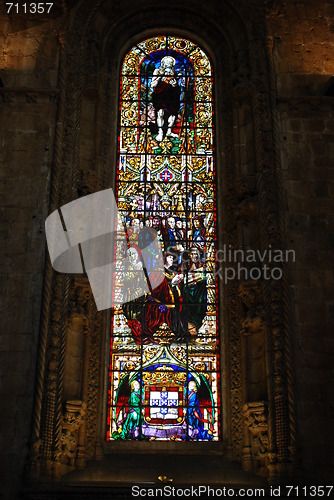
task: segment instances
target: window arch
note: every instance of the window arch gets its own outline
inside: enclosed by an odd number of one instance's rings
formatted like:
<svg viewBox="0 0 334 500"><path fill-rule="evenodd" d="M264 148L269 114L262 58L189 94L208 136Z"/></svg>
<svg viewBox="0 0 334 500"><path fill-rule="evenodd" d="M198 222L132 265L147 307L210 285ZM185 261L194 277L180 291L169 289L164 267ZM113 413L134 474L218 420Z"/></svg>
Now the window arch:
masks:
<svg viewBox="0 0 334 500"><path fill-rule="evenodd" d="M163 35L144 40L129 51L123 61L120 80L119 132L116 195L122 225L126 228L127 249L130 264L120 268L114 289L115 299L119 301L112 317L107 423L107 440L125 439L175 441L217 441L221 438L220 421L219 340L217 318L217 290L215 274L216 234L213 105L213 75L210 60L199 46L184 38ZM143 278L142 253L144 229L154 228L157 233L164 260L163 280L155 287L151 279L148 293L144 293L147 283ZM129 301L129 286L136 292Z"/></svg>
<svg viewBox="0 0 334 500"><path fill-rule="evenodd" d="M201 44L209 50L215 65L215 84L220 93L215 107L217 169L217 196L220 218L218 228L220 247L267 248L269 244L284 249L285 234L281 216L282 197L275 134L275 117L270 82L265 21L262 10L247 11L246 4L237 8L226 1L218 13L214 2L194 10L192 6L138 2L129 9L115 9L113 2L83 0L70 14L66 36L60 47L59 88L50 197L50 212L79 196L111 187L117 165L110 163L116 144L118 78L115 72L128 40L152 29L152 18L155 26L172 26L180 33L198 33ZM104 469L118 476L119 469L116 455L112 467L106 454L120 450L118 441L101 446L106 437L106 410L112 419L117 411L111 385L105 384L106 335L110 335L108 313L98 312L92 299L88 279L83 276L68 276L53 272L47 259L45 268L30 455L27 463L30 477L51 480L104 456ZM292 396L291 331L288 306L289 289L287 280L241 284L234 279L224 284L224 292L219 301L220 329L224 326L222 341L222 416L224 443L211 443L210 447L188 443L173 446L169 443L148 444L150 450L178 450L181 454L190 447L215 453L218 449L226 458L242 463L245 468L263 472L274 481L290 467L296 444L295 410ZM129 441L122 449L130 451L145 452L147 447ZM117 379L116 358L112 358L110 377ZM122 396L125 409L131 394L129 386ZM84 470L81 476L85 481L94 474ZM77 368L77 378L72 377L73 357ZM110 391L109 410L106 403L105 389ZM113 348L117 342L116 327L113 331ZM225 471L224 461L218 460L222 467L217 477ZM124 338L129 323L123 320ZM252 326L251 332L244 328L244 324ZM180 469L173 458L174 470ZM264 374L259 385L259 372ZM259 440L262 452L258 454Z"/></svg>

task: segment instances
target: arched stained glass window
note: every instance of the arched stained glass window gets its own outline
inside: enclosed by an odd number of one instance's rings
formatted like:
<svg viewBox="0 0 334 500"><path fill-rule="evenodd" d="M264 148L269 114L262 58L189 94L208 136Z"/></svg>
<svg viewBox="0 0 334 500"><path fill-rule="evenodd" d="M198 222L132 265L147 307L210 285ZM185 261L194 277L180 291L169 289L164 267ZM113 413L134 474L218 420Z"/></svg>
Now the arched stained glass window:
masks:
<svg viewBox="0 0 334 500"><path fill-rule="evenodd" d="M215 272L216 225L213 114L213 77L211 64L205 53L194 43L186 39L169 36L159 36L142 41L128 52L124 59L121 71L118 163L116 189L118 207L126 230L129 264L120 269L113 294L121 300L127 297L127 282L138 291L136 298L114 309L111 327L107 440L211 441L220 439L219 341L217 318L217 290ZM158 286L143 294L141 251L141 228L156 229L164 260L164 279Z"/></svg>

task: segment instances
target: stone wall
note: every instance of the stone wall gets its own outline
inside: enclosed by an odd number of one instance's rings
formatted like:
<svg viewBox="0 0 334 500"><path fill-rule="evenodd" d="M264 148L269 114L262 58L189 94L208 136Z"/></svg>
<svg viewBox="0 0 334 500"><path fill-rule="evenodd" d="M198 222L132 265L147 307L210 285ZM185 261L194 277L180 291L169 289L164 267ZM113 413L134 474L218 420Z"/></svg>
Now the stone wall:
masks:
<svg viewBox="0 0 334 500"><path fill-rule="evenodd" d="M334 98L325 96L326 85L334 73L334 3L305 1L301 2L277 2L268 19L268 29L271 39L277 91L281 161L286 200L287 245L296 251L296 263L290 263L289 280L295 304L294 313L294 323L297 411L301 465L312 477L328 481L334 468L334 441L333 437L334 391L333 323L334 319L333 280L334 217Z"/></svg>
<svg viewBox="0 0 334 500"><path fill-rule="evenodd" d="M40 316L45 248L44 222L48 212L48 199L56 118L59 45L56 25L52 23L33 24L29 22L18 22L1 12L0 21L0 77L4 86L0 89L1 112L0 117L0 179L0 197L1 201L0 216L1 251L0 276L1 300L0 320L1 328L0 350L1 392L1 470L0 489L7 498L20 487L27 453L31 421L36 361L36 355Z"/></svg>

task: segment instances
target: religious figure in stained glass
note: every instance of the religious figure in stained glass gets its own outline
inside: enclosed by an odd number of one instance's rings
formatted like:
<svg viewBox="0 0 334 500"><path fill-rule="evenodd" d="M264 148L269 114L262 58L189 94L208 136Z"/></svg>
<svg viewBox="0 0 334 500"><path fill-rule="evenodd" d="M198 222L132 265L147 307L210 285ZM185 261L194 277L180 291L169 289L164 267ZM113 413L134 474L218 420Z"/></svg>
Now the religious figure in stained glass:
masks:
<svg viewBox="0 0 334 500"><path fill-rule="evenodd" d="M118 431L115 432L113 436L114 439L119 439L136 438L139 436L140 428L141 411L140 398L140 385L138 381L134 380L131 384L131 392L130 396L128 400L128 405L124 413L125 415L123 419L118 421Z"/></svg>
<svg viewBox="0 0 334 500"><path fill-rule="evenodd" d="M152 100L156 115L156 122L158 129L158 133L155 139L159 142L163 141L164 135L178 137L172 131L180 105L180 87L178 86L177 77L174 70L176 60L170 56L166 56L161 59L160 66L154 70L151 83L151 87L153 90ZM167 127L167 131L163 132Z"/></svg>
<svg viewBox="0 0 334 500"><path fill-rule="evenodd" d="M215 183L213 131L212 70L208 57L196 44L183 38L168 36L158 36L139 42L124 58L121 75L119 144L116 194L120 217L118 231L124 231L127 243L128 265L119 264L113 295L120 305L114 308L112 320L109 404L107 436L109 440L129 439L210 441L219 439L219 341L217 323L215 264L216 227L215 204ZM159 265L154 252L149 258L151 267L148 279L143 278L143 270L148 274L142 256L153 229L165 258ZM127 303L130 288L137 291Z"/></svg>
<svg viewBox="0 0 334 500"><path fill-rule="evenodd" d="M188 392L187 409L188 407L187 417L188 423L192 437L197 440L211 440L213 436L212 435L213 426L211 421L203 418L197 393L198 389L195 381L191 380L188 385ZM209 430L204 428L204 423L209 423Z"/></svg>

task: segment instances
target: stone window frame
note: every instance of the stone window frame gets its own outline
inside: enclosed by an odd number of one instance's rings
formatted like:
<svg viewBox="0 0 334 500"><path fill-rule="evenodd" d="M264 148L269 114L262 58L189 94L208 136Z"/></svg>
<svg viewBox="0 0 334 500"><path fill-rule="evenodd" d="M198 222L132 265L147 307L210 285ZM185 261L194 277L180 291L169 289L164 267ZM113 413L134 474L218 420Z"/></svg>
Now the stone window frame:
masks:
<svg viewBox="0 0 334 500"><path fill-rule="evenodd" d="M220 9L222 27L205 13L196 11L197 0L187 7L166 7L163 3L134 12L130 18L119 13L108 26L108 1L99 0L92 6L89 0L83 0L69 16L67 29L61 41L58 111L50 194L50 212L79 197L114 185L115 173L109 165L116 166L119 75L122 57L136 42L159 33L174 34L192 39L210 56L215 72L216 156L218 195L217 199L218 239L221 245L265 249L270 245L285 249L284 201L277 147L277 121L273 88L273 74L265 32L265 11L241 1L238 14L227 2ZM292 470L296 447L296 432L293 383L290 302L286 268L281 281L228 283L220 292L219 323L222 327L222 387L223 443L217 445L225 458L242 463L244 469L264 474L273 482ZM87 279L78 275L62 275L53 271L48 256L46 260L30 452L27 465L27 477L31 480L58 480L66 473L85 466L87 460L102 459L112 444L104 443L106 415L106 383L110 313L97 313ZM260 390L247 372L250 363L256 363L249 353L259 344L263 345L258 369L266 374ZM71 382L71 372L81 370L76 385ZM157 452L171 445L166 443L155 447ZM203 443L179 443L183 446L201 446ZM137 444L142 446L150 443L131 443L129 451ZM75 369L70 357L76 358ZM99 10L105 14L103 22Z"/></svg>

